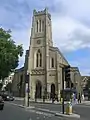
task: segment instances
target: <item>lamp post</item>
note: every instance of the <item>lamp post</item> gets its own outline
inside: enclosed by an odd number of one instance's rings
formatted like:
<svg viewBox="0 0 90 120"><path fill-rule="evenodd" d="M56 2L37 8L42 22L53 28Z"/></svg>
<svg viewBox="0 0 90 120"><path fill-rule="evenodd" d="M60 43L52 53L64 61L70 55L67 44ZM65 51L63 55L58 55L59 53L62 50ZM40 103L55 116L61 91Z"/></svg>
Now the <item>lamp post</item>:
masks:
<svg viewBox="0 0 90 120"><path fill-rule="evenodd" d="M29 78L30 74L27 70L26 78L26 82L25 93L26 93L25 96L25 104L28 108L29 106L29 91L30 93L29 84L29 80L30 76Z"/></svg>

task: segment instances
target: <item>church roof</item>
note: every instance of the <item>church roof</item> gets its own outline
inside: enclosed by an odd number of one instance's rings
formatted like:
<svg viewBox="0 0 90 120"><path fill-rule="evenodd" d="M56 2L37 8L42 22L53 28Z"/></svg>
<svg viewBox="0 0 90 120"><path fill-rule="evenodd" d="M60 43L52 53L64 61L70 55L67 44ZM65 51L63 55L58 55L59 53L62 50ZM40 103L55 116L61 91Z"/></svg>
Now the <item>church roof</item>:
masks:
<svg viewBox="0 0 90 120"><path fill-rule="evenodd" d="M82 77L82 81L86 79L88 79L86 80L90 79L90 76L80 76Z"/></svg>
<svg viewBox="0 0 90 120"><path fill-rule="evenodd" d="M69 63L68 62L61 52L58 47L54 47L50 46L50 49L55 51L59 51L58 52L61 56L67 63L68 65Z"/></svg>

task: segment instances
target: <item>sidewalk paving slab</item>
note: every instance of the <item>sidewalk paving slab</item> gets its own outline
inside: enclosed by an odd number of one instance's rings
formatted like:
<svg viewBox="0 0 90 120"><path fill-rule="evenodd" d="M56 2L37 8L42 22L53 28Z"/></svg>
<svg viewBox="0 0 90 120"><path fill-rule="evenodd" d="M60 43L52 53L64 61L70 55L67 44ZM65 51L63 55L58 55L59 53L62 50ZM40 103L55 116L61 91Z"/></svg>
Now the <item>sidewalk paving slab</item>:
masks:
<svg viewBox="0 0 90 120"><path fill-rule="evenodd" d="M75 118L80 118L80 115L78 114L73 113L70 115L65 114L67 113L63 114L61 112L57 111L52 111L47 109L37 108L37 110L39 110L43 112L47 112L55 115L56 116L62 117Z"/></svg>
<svg viewBox="0 0 90 120"><path fill-rule="evenodd" d="M52 103L52 101L48 100L47 99L44 103L42 99L40 100L39 98L36 103L35 100L31 100L30 98L30 102L33 103L42 104L54 104L59 105L63 104L59 101L60 102L54 101L56 102ZM72 103L72 106L79 105L81 105L90 106L90 101L83 101L80 103ZM23 98L15 97L15 101L23 101L25 99ZM66 105L68 101L65 101L64 104Z"/></svg>
<svg viewBox="0 0 90 120"><path fill-rule="evenodd" d="M65 114L59 113L54 114L57 116L70 118L80 118L80 115L78 114L73 113L69 115L68 116L65 112Z"/></svg>
<svg viewBox="0 0 90 120"><path fill-rule="evenodd" d="M53 103L52 102L51 100L45 100L45 102L42 101L44 100L37 100L37 101L29 99L31 100L28 100L32 103L35 103L46 104L58 104L56 105L60 104L58 105L62 104L59 100L59 102L56 101ZM25 99L23 98L14 97L16 101L21 101ZM68 101L65 101L64 104L67 104Z"/></svg>

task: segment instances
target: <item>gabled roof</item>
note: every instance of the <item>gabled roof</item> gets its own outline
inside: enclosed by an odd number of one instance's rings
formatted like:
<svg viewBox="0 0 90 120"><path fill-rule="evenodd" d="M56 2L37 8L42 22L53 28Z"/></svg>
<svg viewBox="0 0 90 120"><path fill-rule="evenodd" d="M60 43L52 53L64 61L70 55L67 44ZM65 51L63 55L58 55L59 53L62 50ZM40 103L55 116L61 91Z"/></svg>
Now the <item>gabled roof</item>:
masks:
<svg viewBox="0 0 90 120"><path fill-rule="evenodd" d="M81 76L82 80L82 81L86 79L86 80L90 79L90 76Z"/></svg>
<svg viewBox="0 0 90 120"><path fill-rule="evenodd" d="M77 67L71 67L72 71L80 73L79 68Z"/></svg>
<svg viewBox="0 0 90 120"><path fill-rule="evenodd" d="M57 51L66 62L68 64L69 64L65 57L63 55L60 51L58 47L53 47L51 46L48 48L54 51Z"/></svg>
<svg viewBox="0 0 90 120"><path fill-rule="evenodd" d="M78 67L70 67L73 69L78 71L79 70Z"/></svg>

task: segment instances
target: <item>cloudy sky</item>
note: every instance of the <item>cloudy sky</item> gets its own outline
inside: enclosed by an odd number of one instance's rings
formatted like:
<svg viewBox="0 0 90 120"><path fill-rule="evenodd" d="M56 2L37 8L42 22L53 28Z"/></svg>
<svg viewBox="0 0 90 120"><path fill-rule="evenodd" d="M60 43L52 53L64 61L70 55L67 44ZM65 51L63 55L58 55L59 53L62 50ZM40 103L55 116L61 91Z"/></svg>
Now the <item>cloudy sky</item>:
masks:
<svg viewBox="0 0 90 120"><path fill-rule="evenodd" d="M51 12L52 18L52 28L54 45L59 47L59 48L71 65L79 67L80 71L82 75L89 75L90 73L90 0L52 0L52 2L49 0L0 0L0 27L2 27L5 29L11 29L13 38L15 40L16 44L23 44L24 50L28 49L29 44L30 40L29 41L30 36L30 32L32 17L32 13L33 9L39 10L43 10L46 7L48 7L50 14ZM19 67L23 66L24 60L24 55L21 59L20 57L20 62Z"/></svg>

